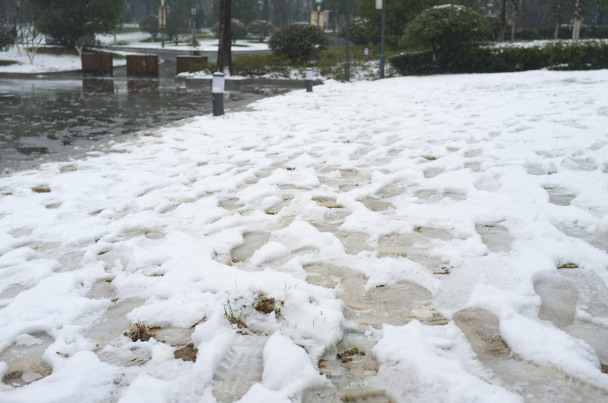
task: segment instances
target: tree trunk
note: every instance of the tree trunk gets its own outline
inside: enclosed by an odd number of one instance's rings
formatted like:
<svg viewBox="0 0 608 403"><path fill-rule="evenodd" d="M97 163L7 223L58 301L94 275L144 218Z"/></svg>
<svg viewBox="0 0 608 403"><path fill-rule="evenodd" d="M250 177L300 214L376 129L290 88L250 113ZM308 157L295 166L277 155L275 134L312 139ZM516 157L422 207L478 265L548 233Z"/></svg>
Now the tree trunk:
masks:
<svg viewBox="0 0 608 403"><path fill-rule="evenodd" d="M515 32L517 20L519 17L519 0L511 0L514 6L514 12L513 16L510 18L511 26L511 41L514 42L515 40Z"/></svg>
<svg viewBox="0 0 608 403"><path fill-rule="evenodd" d="M499 39L498 37L499 42L503 42L504 40L506 25L506 6L507 0L502 0L501 5L500 22Z"/></svg>
<svg viewBox="0 0 608 403"><path fill-rule="evenodd" d="M583 7L583 0L577 0L576 4L573 29L573 34L572 39L576 42L578 42L580 35L580 30L582 23L583 17L582 13Z"/></svg>
<svg viewBox="0 0 608 403"><path fill-rule="evenodd" d="M562 4L560 3L557 8L557 12L555 29L554 38L556 41L558 38L559 32L559 28L561 20Z"/></svg>
<svg viewBox="0 0 608 403"><path fill-rule="evenodd" d="M217 63L217 71L224 73L227 69L229 73L232 73L231 52L231 0L220 0L219 35L219 43Z"/></svg>

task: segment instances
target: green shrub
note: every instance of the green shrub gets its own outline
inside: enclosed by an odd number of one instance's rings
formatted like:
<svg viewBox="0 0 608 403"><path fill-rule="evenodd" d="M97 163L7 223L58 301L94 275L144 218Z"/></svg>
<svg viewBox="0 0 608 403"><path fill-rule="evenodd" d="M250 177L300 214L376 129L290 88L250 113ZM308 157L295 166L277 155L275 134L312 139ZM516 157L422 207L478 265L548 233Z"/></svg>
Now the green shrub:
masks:
<svg viewBox="0 0 608 403"><path fill-rule="evenodd" d="M259 76L271 73L276 73L280 75L287 75L290 67L290 61L286 57L273 54L274 53L268 53L266 54L257 54L241 56L236 57L232 62L233 74L245 76Z"/></svg>
<svg viewBox="0 0 608 403"><path fill-rule="evenodd" d="M218 70L217 69L216 63L210 62L205 62L201 63L191 63L190 66L189 71L190 73L199 72L203 72L210 75L211 75Z"/></svg>
<svg viewBox="0 0 608 403"><path fill-rule="evenodd" d="M190 33L188 20L183 18L181 14L176 11L172 11L167 13L167 18L165 32L169 42L174 42L176 46L181 41L187 38Z"/></svg>
<svg viewBox="0 0 608 403"><path fill-rule="evenodd" d="M432 50L436 57L436 63L443 68L447 67L455 58L459 50L477 41L483 40L492 34L492 30L487 20L482 15L467 7L448 4L427 9L406 26L404 33L403 42L407 47Z"/></svg>
<svg viewBox="0 0 608 403"><path fill-rule="evenodd" d="M371 43L375 44L379 43L381 38L375 35L373 29L369 20L358 17L356 17L350 21L349 28L349 42L353 43L356 45L366 45ZM343 24L338 31L338 36L346 38L346 24Z"/></svg>
<svg viewBox="0 0 608 403"><path fill-rule="evenodd" d="M13 37L9 31L0 26L0 51L6 51L10 49L15 43Z"/></svg>
<svg viewBox="0 0 608 403"><path fill-rule="evenodd" d="M238 39L245 39L247 35L247 27L240 21L236 19L231 19L231 41L234 45ZM211 30L218 39L219 37L219 22L212 26Z"/></svg>
<svg viewBox="0 0 608 403"><path fill-rule="evenodd" d="M139 22L139 28L144 32L149 33L154 42L158 35L160 30L158 26L159 25L158 18L152 15L148 16Z"/></svg>
<svg viewBox="0 0 608 403"><path fill-rule="evenodd" d="M308 61L314 57L318 52L327 48L329 43L328 39L320 28L304 22L289 23L278 29L270 38L268 42L269 48L277 55L284 56L293 61L303 62Z"/></svg>
<svg viewBox="0 0 608 403"><path fill-rule="evenodd" d="M266 21L262 20L255 20L249 24L247 28L248 32L259 37L259 42L263 42L266 37L273 34L277 29L270 23Z"/></svg>
<svg viewBox="0 0 608 403"><path fill-rule="evenodd" d="M586 41L577 43L557 41L549 44L526 47L518 46L472 46L461 49L448 66L439 66L432 51L409 53L391 57L388 61L403 75L437 73L442 72L465 73L485 73L523 71L547 68L569 70L579 70L608 68L608 42Z"/></svg>

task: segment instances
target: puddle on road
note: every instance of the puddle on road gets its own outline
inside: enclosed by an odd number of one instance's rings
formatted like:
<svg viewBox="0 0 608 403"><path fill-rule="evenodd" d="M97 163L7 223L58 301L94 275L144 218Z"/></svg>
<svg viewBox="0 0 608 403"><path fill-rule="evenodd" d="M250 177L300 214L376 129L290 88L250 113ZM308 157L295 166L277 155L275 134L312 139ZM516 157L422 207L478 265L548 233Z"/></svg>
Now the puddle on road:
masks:
<svg viewBox="0 0 608 403"><path fill-rule="evenodd" d="M608 291L600 278L590 271L574 270L557 273L546 273L535 280L534 285L535 292L541 297L542 301L538 316L541 320L548 320L567 333L586 342L595 350L603 364L608 364L608 326L576 316L577 307L581 308L589 315L603 319L608 316Z"/></svg>
<svg viewBox="0 0 608 403"><path fill-rule="evenodd" d="M283 195L283 201L280 202L271 207L266 210L265 209L265 213L271 215L275 215L279 213L283 208L289 206L294 197L293 195Z"/></svg>
<svg viewBox="0 0 608 403"><path fill-rule="evenodd" d="M608 252L608 236L601 234L593 234L589 233L586 229L581 228L572 226L557 226L557 228L565 234L569 236L574 238L578 238L588 243L598 249Z"/></svg>
<svg viewBox="0 0 608 403"><path fill-rule="evenodd" d="M385 403L396 403L382 390L369 386L369 379L376 375L380 366L371 353L373 345L364 335L356 333L346 333L339 345L329 347L319 363L319 369L321 374L326 376L333 386L311 389L304 391L303 403L319 403L323 402L332 403L352 402Z"/></svg>
<svg viewBox="0 0 608 403"><path fill-rule="evenodd" d="M498 318L487 310L481 309L468 309L457 312L453 317L454 323L462 330L474 351L479 357L486 358L495 358L510 355L510 349L500 335Z"/></svg>
<svg viewBox="0 0 608 403"><path fill-rule="evenodd" d="M338 290L338 297L344 301L345 305L344 315L346 319L361 325L379 326L383 324L402 325L415 318L426 324L444 324L445 319L429 307L425 307L432 298L431 293L425 288L414 283L402 280L391 286L376 287L369 291L365 290L367 280L364 274L347 268L325 263L315 263L304 267L308 275L306 281L312 284Z"/></svg>
<svg viewBox="0 0 608 403"><path fill-rule="evenodd" d="M545 366L539 366L519 359L511 354L510 349L501 336L499 330L499 322L495 315L483 309L467 309L456 313L453 318L454 322L463 332L477 355L477 359L496 376L507 389L522 396L526 402L542 403L551 402L585 402L605 401L608 397L608 393L576 380L568 376L559 367Z"/></svg>
<svg viewBox="0 0 608 403"><path fill-rule="evenodd" d="M374 247L368 244L367 241L369 237L369 234L362 232L357 232L335 231L334 234L340 241L343 245L347 253L352 255L356 255L363 251L373 251Z"/></svg>
<svg viewBox="0 0 608 403"><path fill-rule="evenodd" d="M511 251L511 246L513 239L508 230L504 227L497 225L482 225L478 224L476 227L476 231L481 237L482 242L486 245L490 252L500 253L501 252L507 252Z"/></svg>
<svg viewBox="0 0 608 403"><path fill-rule="evenodd" d="M113 345L117 343L122 335L131 325L131 321L126 318L126 315L145 302L142 300L128 299L126 300L120 299L113 305L98 319L93 322L93 324L83 331L83 335L96 343L98 350L102 349L107 345Z"/></svg>
<svg viewBox="0 0 608 403"><path fill-rule="evenodd" d="M553 204L560 206L569 206L571 202L576 196L570 192L566 189L562 188L545 188L545 189L549 195L550 201Z"/></svg>
<svg viewBox="0 0 608 403"><path fill-rule="evenodd" d="M361 201L365 206L368 210L375 212L381 212L389 210L395 207L392 203L376 199L377 198L369 197L361 200Z"/></svg>
<svg viewBox="0 0 608 403"><path fill-rule="evenodd" d="M237 198L231 198L229 199L224 199L219 201L219 206L227 210L235 210L243 206L235 204L240 200Z"/></svg>
<svg viewBox="0 0 608 403"><path fill-rule="evenodd" d="M425 178L431 178L435 177L444 172L444 169L442 168L431 168L426 170L425 169L424 174Z"/></svg>
<svg viewBox="0 0 608 403"><path fill-rule="evenodd" d="M538 317L543 320L547 320L552 322L558 327L564 327L572 324L576 315L576 307L579 297L579 292L576 286L569 280L556 273L551 273L538 278L534 283L535 292L541 297L542 301L538 314Z"/></svg>
<svg viewBox="0 0 608 403"><path fill-rule="evenodd" d="M419 228L415 231L408 234L394 234L381 238L378 242L378 257L406 257L411 260L419 263L435 273L445 273L445 265L440 258L434 257L429 254L429 250L439 242L453 239L452 235L446 230L434 228Z"/></svg>
<svg viewBox="0 0 608 403"><path fill-rule="evenodd" d="M475 185L476 189L482 191L495 192L501 189L501 185L498 178L494 176L487 176L480 179Z"/></svg>
<svg viewBox="0 0 608 403"><path fill-rule="evenodd" d="M8 372L2 381L6 384L13 386L22 386L40 379L49 375L52 373L52 368L41 358L46 349L54 342L53 338L45 333L30 334L32 335L18 336L17 341L0 353L0 362L5 362L8 366Z"/></svg>
<svg viewBox="0 0 608 403"><path fill-rule="evenodd" d="M235 340L230 351L226 354L217 367L214 377L213 395L218 402L223 403L231 403L238 400L256 383L261 382L263 370L263 349L268 337L263 335L249 334L245 335L238 335Z"/></svg>
<svg viewBox="0 0 608 403"><path fill-rule="evenodd" d="M267 243L270 237L270 232L250 232L243 234L244 242L243 244L231 250L231 260L234 262L244 262L250 258L255 252L257 250Z"/></svg>

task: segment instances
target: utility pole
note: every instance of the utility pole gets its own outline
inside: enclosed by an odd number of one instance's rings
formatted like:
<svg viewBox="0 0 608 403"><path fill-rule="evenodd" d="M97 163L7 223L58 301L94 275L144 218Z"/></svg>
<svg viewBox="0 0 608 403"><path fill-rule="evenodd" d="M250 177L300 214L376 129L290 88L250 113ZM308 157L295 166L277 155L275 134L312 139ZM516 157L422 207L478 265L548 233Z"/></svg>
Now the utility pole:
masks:
<svg viewBox="0 0 608 403"><path fill-rule="evenodd" d="M217 63L217 72L223 73L227 68L231 74L232 73L231 52L231 0L220 0L219 37L219 43Z"/></svg>
<svg viewBox="0 0 608 403"><path fill-rule="evenodd" d="M385 45L385 30L386 8L386 0L382 0L382 20L381 43L380 64L379 79L383 79L385 75L385 57L384 53Z"/></svg>
<svg viewBox="0 0 608 403"><path fill-rule="evenodd" d="M166 15L165 0L161 0L161 6L159 9L159 26L161 29L161 45L163 49L165 45L165 35L166 19Z"/></svg>
<svg viewBox="0 0 608 403"><path fill-rule="evenodd" d="M349 25L350 19L350 0L347 0L346 5L346 60L344 66L344 80L348 82L350 79L349 72L350 68L349 57L349 33L350 29Z"/></svg>
<svg viewBox="0 0 608 403"><path fill-rule="evenodd" d="M192 44L194 45L196 39L195 38L195 33L196 27L195 22L196 8L192 8L191 10L191 14L192 32Z"/></svg>

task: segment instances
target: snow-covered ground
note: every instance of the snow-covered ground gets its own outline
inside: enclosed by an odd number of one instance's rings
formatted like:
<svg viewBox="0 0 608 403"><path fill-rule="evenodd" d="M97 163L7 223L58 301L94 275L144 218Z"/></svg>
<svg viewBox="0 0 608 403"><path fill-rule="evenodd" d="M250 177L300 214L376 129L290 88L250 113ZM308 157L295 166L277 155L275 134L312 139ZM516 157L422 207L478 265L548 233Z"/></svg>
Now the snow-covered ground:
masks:
<svg viewBox="0 0 608 403"><path fill-rule="evenodd" d="M12 60L19 63L5 66L0 66L0 72L31 73L40 73L60 71L79 70L82 68L81 59L76 55L56 55L36 53L32 64L23 49L20 52L14 47L5 52L0 52L0 60ZM126 65L126 60L115 60L113 63L115 67Z"/></svg>
<svg viewBox="0 0 608 403"><path fill-rule="evenodd" d="M161 48L162 45L160 39L155 42L140 42L150 38L149 34L142 32L134 32L132 33L117 34L116 39L117 43L123 43L120 46L152 49ZM232 52L262 50L268 50L268 45L254 40L239 40L232 47ZM200 44L198 51L218 51L218 39L208 39L206 40L199 40ZM97 35L96 38L100 40L103 45L115 46L114 35ZM165 49L186 50L193 50L189 47L184 43L180 43L177 47L173 42L165 41Z"/></svg>
<svg viewBox="0 0 608 403"><path fill-rule="evenodd" d="M547 45L558 43L565 45L575 45L576 42L569 40L534 40L530 41L504 42L496 42L489 46L500 48L509 47L529 48L534 47L543 47ZM604 39L582 39L578 41L578 43L593 42L604 43L608 43L608 40Z"/></svg>
<svg viewBox="0 0 608 403"><path fill-rule="evenodd" d="M350 72L350 81L374 80L378 78L379 74L379 61L358 62L351 63ZM304 80L306 72L306 67L297 68L291 67L282 72L276 72L259 75L244 76L234 75L230 78L249 78L279 80ZM313 73L317 79L323 80L327 79L336 72L343 78L343 64L338 64L333 72L329 72L329 75L323 75L323 70L317 66L312 67ZM213 77L209 70L205 71L180 73L179 76L186 78L202 78L209 79ZM398 76L398 73L389 62L385 66L385 78Z"/></svg>
<svg viewBox="0 0 608 403"><path fill-rule="evenodd" d="M44 165L40 170L2 174L0 183L0 376L4 376L0 401L8 402L299 402L370 401L381 402L607 402L608 375L601 373L601 363L608 364L608 97L608 71L570 72L539 71L509 74L409 77L345 84L329 81L308 94L303 90L259 101L249 111L191 119L180 125L145 132L130 141L91 151L86 159ZM144 332L134 332L138 321L144 322Z"/></svg>

